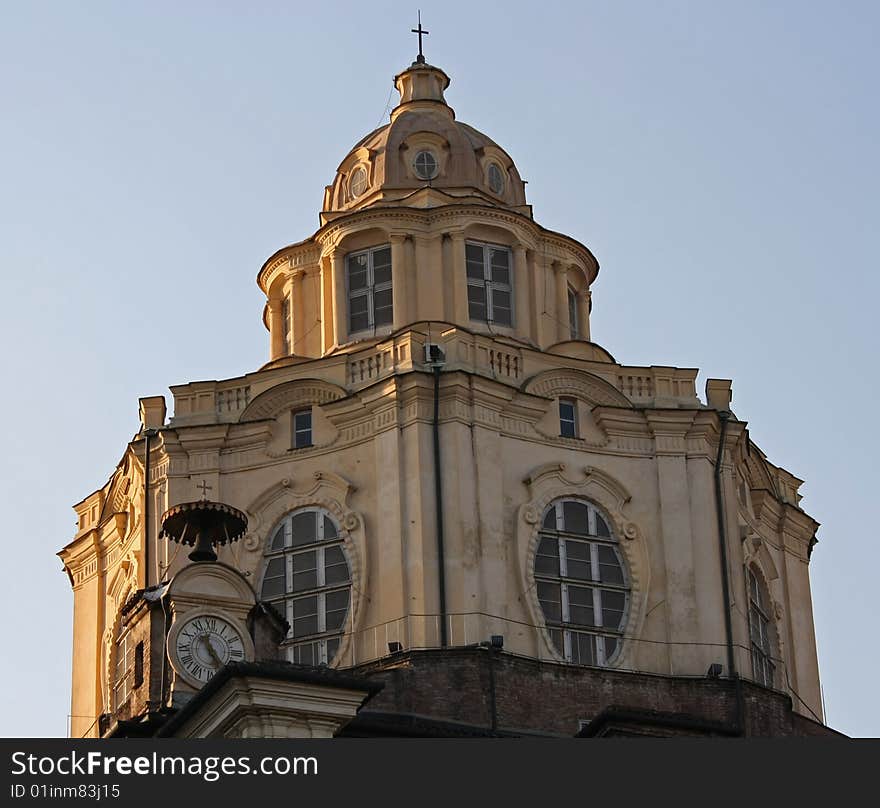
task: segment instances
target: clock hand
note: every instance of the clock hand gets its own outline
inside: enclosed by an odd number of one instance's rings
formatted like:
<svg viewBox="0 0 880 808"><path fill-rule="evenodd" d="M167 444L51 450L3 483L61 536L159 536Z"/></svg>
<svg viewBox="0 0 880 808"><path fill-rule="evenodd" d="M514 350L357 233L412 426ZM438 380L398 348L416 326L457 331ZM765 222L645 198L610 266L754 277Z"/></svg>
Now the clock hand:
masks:
<svg viewBox="0 0 880 808"><path fill-rule="evenodd" d="M209 634L201 634L199 638L218 669L224 665L222 661L211 644L209 638Z"/></svg>

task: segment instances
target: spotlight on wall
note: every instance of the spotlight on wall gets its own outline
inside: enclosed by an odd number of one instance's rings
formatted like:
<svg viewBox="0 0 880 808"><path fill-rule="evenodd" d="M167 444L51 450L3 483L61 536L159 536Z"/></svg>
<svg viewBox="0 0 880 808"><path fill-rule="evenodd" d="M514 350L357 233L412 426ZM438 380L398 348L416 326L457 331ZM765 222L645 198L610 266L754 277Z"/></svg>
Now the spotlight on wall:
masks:
<svg viewBox="0 0 880 808"><path fill-rule="evenodd" d="M398 653L402 652L403 648L402 644L399 642L388 642L388 650L390 654Z"/></svg>
<svg viewBox="0 0 880 808"><path fill-rule="evenodd" d="M707 677L716 679L720 677L723 671L723 666L719 663L712 663L709 667L707 673Z"/></svg>
<svg viewBox="0 0 880 808"><path fill-rule="evenodd" d="M504 642L504 637L501 635L492 635L490 639L490 644L493 649L499 650L503 648Z"/></svg>

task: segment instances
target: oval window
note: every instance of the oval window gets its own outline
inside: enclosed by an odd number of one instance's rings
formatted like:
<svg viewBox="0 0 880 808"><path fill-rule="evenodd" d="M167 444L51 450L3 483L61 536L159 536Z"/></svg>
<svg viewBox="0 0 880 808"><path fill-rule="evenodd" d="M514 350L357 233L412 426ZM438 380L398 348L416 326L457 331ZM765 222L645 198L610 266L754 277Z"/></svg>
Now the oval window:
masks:
<svg viewBox="0 0 880 808"><path fill-rule="evenodd" d="M354 170L351 176L349 184L349 189L352 197L356 198L360 196L365 192L367 185L367 176L366 171L363 167L359 167Z"/></svg>
<svg viewBox="0 0 880 808"><path fill-rule="evenodd" d="M495 163L490 163L488 170L488 184L491 190L496 194L501 194L504 189L504 180L501 168Z"/></svg>
<svg viewBox="0 0 880 808"><path fill-rule="evenodd" d="M437 175L438 167L437 159L432 152L423 149L416 154L413 165L416 175L423 180L428 180L433 178Z"/></svg>

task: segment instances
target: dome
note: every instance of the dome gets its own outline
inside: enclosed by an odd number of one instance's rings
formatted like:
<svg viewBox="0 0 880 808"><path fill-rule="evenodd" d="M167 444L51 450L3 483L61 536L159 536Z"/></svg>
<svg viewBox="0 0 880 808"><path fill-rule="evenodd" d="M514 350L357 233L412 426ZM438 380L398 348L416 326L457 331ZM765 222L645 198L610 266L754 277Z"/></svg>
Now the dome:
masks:
<svg viewBox="0 0 880 808"><path fill-rule="evenodd" d="M341 214L371 206L411 206L420 208L460 203L475 203L512 209L531 217L530 207L526 204L524 183L510 156L491 139L471 126L456 120L454 110L445 102L444 93L451 80L443 70L422 62L416 62L393 79L401 101L391 112L390 123L375 130L358 142L339 165L334 181L325 191L322 219L326 222Z"/></svg>

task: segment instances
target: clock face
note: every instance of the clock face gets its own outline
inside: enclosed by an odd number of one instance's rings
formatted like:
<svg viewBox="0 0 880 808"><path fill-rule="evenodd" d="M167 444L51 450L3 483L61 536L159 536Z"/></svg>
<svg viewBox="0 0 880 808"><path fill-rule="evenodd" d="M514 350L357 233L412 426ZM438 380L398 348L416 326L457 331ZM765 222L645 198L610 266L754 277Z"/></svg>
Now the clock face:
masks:
<svg viewBox="0 0 880 808"><path fill-rule="evenodd" d="M211 615L201 615L190 619L183 623L176 637L174 648L178 668L200 683L205 683L221 668L228 663L245 660L245 646L242 636L232 623L222 618Z"/></svg>

